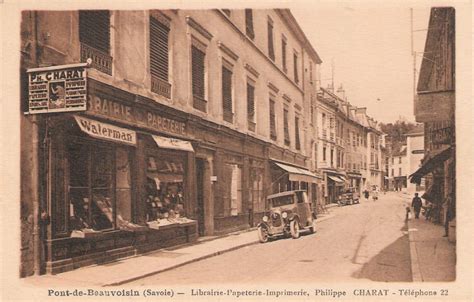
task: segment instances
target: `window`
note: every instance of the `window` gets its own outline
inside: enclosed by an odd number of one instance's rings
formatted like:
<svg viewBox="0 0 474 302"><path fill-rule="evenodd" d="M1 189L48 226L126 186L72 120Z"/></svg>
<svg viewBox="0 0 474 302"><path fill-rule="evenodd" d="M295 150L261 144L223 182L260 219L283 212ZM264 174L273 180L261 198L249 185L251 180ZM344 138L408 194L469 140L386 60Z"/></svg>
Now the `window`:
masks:
<svg viewBox="0 0 474 302"><path fill-rule="evenodd" d="M103 144L91 144L80 141L74 141L67 146L68 158L68 173L69 177L68 190L70 204L69 227L70 231L74 230L91 229L98 231L130 226L131 217L131 177L129 151L124 147L113 147Z"/></svg>
<svg viewBox="0 0 474 302"><path fill-rule="evenodd" d="M186 176L185 178L186 164L186 156L178 152L168 152L160 150L159 153L150 153L147 157L147 166L146 171L147 175L146 194L147 192L146 209L147 221L151 221L171 218L182 217L186 216L185 208Z"/></svg>
<svg viewBox="0 0 474 302"><path fill-rule="evenodd" d="M402 157L399 157L399 164L403 163L402 162Z"/></svg>
<svg viewBox="0 0 474 302"><path fill-rule="evenodd" d="M277 138L276 129L276 125L275 106L275 101L273 101L270 97L269 105L270 131L270 136L272 140L276 140Z"/></svg>
<svg viewBox="0 0 474 302"><path fill-rule="evenodd" d="M326 114L324 113L322 113L322 128L324 129L325 128L326 120Z"/></svg>
<svg viewBox="0 0 474 302"><path fill-rule="evenodd" d="M300 142L299 127L299 117L295 117L295 148L298 150L302 149L301 148Z"/></svg>
<svg viewBox="0 0 474 302"><path fill-rule="evenodd" d="M88 10L86 11L79 11L79 39L81 43L81 61L85 63L88 58L92 58L92 66L100 71L112 75L112 58L110 54L111 47L110 42L110 12L106 10Z"/></svg>
<svg viewBox="0 0 474 302"><path fill-rule="evenodd" d="M309 70L310 84L314 83L313 82L313 66L311 60L309 63Z"/></svg>
<svg viewBox="0 0 474 302"><path fill-rule="evenodd" d="M394 157L391 158L392 166L394 163Z"/></svg>
<svg viewBox="0 0 474 302"><path fill-rule="evenodd" d="M391 172L391 176L394 176L394 169L392 167Z"/></svg>
<svg viewBox="0 0 474 302"><path fill-rule="evenodd" d="M255 168L251 168L250 172L251 178L252 187L250 200L252 201L253 205L253 209L254 213L259 213L265 211L265 198L264 194L263 181L264 169Z"/></svg>
<svg viewBox="0 0 474 302"><path fill-rule="evenodd" d="M322 151L323 157L323 161L326 161L326 147L323 147L323 153Z"/></svg>
<svg viewBox="0 0 474 302"><path fill-rule="evenodd" d="M205 87L205 54L202 50L197 47L193 45L192 48L192 83L193 103L193 107L201 111L206 112Z"/></svg>
<svg viewBox="0 0 474 302"><path fill-rule="evenodd" d="M269 19L267 24L268 30L268 52L269 58L273 61L275 61L274 47L273 40L273 21L270 19Z"/></svg>
<svg viewBox="0 0 474 302"><path fill-rule="evenodd" d="M250 131L255 131L255 125L256 127L255 120L255 87L249 82L247 82L247 114L248 126Z"/></svg>
<svg viewBox="0 0 474 302"><path fill-rule="evenodd" d="M284 122L284 141L285 145L289 146L290 144L289 126L289 114L288 109L284 108L283 116Z"/></svg>
<svg viewBox="0 0 474 302"><path fill-rule="evenodd" d="M224 183L223 187L224 191L224 198L225 202L229 207L230 213L226 213L226 215L235 216L242 213L242 167L236 164L230 164L228 163L224 165Z"/></svg>
<svg viewBox="0 0 474 302"><path fill-rule="evenodd" d="M224 66L222 66L222 93L223 115L223 119L228 122L232 123L233 121L232 90L232 71Z"/></svg>
<svg viewBox="0 0 474 302"><path fill-rule="evenodd" d="M357 134L357 145L359 148L360 144L360 134Z"/></svg>
<svg viewBox="0 0 474 302"><path fill-rule="evenodd" d="M298 71L298 57L296 53L294 53L293 56L294 73L294 79L295 83L299 84Z"/></svg>
<svg viewBox="0 0 474 302"><path fill-rule="evenodd" d="M286 59L287 61L286 55L287 41L285 37L282 37L282 67L284 72L287 73L287 64Z"/></svg>
<svg viewBox="0 0 474 302"><path fill-rule="evenodd" d="M332 167L334 164L334 151L332 148L330 151L330 163Z"/></svg>
<svg viewBox="0 0 474 302"><path fill-rule="evenodd" d="M168 43L169 33L169 27L152 16L150 16L150 63L151 85L152 91L168 98L171 98L170 91L171 86L168 82L169 70L169 47Z"/></svg>
<svg viewBox="0 0 474 302"><path fill-rule="evenodd" d="M403 175L402 174L402 168L399 168L399 176Z"/></svg>
<svg viewBox="0 0 474 302"><path fill-rule="evenodd" d="M249 38L253 40L255 37L255 35L253 25L253 13L252 9L245 9L245 19L246 29L246 33Z"/></svg>

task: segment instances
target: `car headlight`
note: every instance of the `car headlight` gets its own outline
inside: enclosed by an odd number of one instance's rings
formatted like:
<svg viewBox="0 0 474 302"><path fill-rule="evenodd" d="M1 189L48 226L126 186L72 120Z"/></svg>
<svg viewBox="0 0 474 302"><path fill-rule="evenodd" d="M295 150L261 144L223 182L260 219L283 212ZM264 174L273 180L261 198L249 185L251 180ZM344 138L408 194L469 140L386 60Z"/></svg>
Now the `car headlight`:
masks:
<svg viewBox="0 0 474 302"><path fill-rule="evenodd" d="M264 215L266 216L263 216L262 220L265 222L268 222L269 219L268 216Z"/></svg>
<svg viewBox="0 0 474 302"><path fill-rule="evenodd" d="M288 213L287 212L283 212L282 214L282 218L286 219L288 217Z"/></svg>

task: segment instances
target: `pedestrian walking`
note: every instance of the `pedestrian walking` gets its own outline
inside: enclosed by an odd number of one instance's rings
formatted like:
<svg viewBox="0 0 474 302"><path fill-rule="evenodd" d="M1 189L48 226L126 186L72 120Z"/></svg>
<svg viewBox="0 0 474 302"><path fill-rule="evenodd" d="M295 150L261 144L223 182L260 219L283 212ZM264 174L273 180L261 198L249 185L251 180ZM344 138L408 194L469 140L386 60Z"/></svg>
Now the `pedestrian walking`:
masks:
<svg viewBox="0 0 474 302"><path fill-rule="evenodd" d="M422 205L422 201L420 197L418 197L418 193L415 193L415 196L412 201L412 206L414 209L415 215L415 219L419 219L419 216Z"/></svg>
<svg viewBox="0 0 474 302"><path fill-rule="evenodd" d="M366 201L368 201L369 196L369 192L366 188L363 193Z"/></svg>

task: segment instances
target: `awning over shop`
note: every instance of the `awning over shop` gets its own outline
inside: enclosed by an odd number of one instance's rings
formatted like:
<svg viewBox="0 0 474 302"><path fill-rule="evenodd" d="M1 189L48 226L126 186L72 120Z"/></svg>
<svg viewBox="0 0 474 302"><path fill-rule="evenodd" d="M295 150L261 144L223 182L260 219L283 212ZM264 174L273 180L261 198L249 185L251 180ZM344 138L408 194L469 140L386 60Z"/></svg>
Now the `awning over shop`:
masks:
<svg viewBox="0 0 474 302"><path fill-rule="evenodd" d="M190 152L194 152L192 145L189 141L180 140L180 139L164 137L154 135L152 136L158 146L158 147L163 148L169 149L180 150Z"/></svg>
<svg viewBox="0 0 474 302"><path fill-rule="evenodd" d="M335 176L329 176L328 174L328 178L332 180L337 183L342 183L345 181L340 178Z"/></svg>
<svg viewBox="0 0 474 302"><path fill-rule="evenodd" d="M442 151L425 161L419 169L408 177L410 177L410 182L413 183L420 184L421 182L421 178L428 173L432 171L438 166L442 165L450 156L452 151L451 147L448 148Z"/></svg>
<svg viewBox="0 0 474 302"><path fill-rule="evenodd" d="M344 182L348 180L343 176L336 176L339 178Z"/></svg>
<svg viewBox="0 0 474 302"><path fill-rule="evenodd" d="M123 128L106 123L87 118L81 116L75 115L74 117L78 125L82 131L92 137L109 141L131 145L136 146L136 132L125 128Z"/></svg>
<svg viewBox="0 0 474 302"><path fill-rule="evenodd" d="M274 162L277 166L285 171L289 174L289 180L292 181L312 182L316 182L319 177L313 173L308 170L301 168L292 166L277 162Z"/></svg>

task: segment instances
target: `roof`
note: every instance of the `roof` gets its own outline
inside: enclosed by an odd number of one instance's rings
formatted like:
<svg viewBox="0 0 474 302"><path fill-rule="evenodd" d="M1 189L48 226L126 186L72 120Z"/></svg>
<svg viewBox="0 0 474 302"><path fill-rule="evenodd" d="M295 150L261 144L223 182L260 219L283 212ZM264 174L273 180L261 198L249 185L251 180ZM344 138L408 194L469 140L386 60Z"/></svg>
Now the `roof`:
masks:
<svg viewBox="0 0 474 302"><path fill-rule="evenodd" d="M424 134L424 124L417 124L415 128L405 134L405 136L423 136Z"/></svg>

